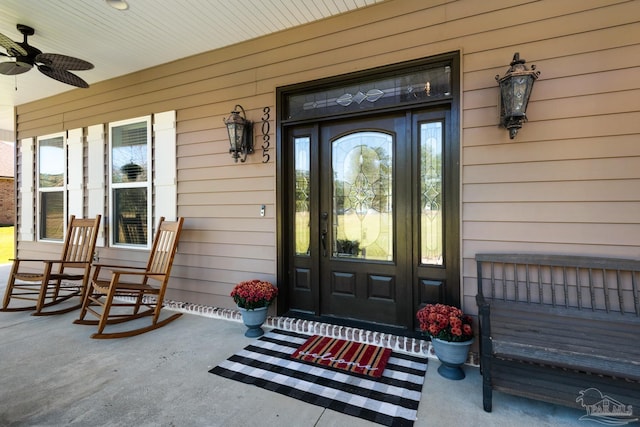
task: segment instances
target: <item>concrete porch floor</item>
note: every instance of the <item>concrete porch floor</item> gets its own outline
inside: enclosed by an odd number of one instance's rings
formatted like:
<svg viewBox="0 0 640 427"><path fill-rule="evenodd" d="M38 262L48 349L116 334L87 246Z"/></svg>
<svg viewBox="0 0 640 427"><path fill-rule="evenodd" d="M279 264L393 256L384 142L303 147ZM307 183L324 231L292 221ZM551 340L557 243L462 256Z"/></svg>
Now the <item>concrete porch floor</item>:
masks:
<svg viewBox="0 0 640 427"><path fill-rule="evenodd" d="M96 327L72 324L79 312L75 311L64 315L35 317L28 312L0 313L0 426L253 426L371 426L375 424L211 374L207 371L253 341L245 337L242 323L189 314L162 328L136 337L114 340L96 340L88 338ZM494 392L492 414L482 410L481 376L477 367L465 366L467 377L461 381L446 380L437 373L438 361L430 358L416 426L585 426L590 422L578 420L585 412ZM0 294L3 296L10 265L0 265Z"/></svg>

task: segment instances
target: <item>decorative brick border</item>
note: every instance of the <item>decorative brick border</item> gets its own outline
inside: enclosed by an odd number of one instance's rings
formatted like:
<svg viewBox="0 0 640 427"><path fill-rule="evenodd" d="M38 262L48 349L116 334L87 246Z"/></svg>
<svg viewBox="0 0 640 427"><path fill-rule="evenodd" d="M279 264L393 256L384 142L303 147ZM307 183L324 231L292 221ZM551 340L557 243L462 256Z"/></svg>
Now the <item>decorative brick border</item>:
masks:
<svg viewBox="0 0 640 427"><path fill-rule="evenodd" d="M395 351L421 356L427 355L427 357L437 359L429 341L361 329L287 317L275 317L269 316L264 325L265 327L274 328L311 335L315 334L376 345L389 348ZM236 309L229 309L164 300L164 308L169 310L242 323L241 313ZM470 353L467 364L477 366L478 354Z"/></svg>

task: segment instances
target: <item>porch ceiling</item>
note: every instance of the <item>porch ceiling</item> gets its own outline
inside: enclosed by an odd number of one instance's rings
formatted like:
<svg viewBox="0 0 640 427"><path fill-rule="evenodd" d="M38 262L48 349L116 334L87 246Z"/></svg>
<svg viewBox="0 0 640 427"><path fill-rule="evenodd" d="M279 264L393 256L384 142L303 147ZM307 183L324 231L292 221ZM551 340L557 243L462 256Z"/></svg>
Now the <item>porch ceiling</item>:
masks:
<svg viewBox="0 0 640 427"><path fill-rule="evenodd" d="M127 0L130 9L122 12L111 7L103 0L1 0L0 5L0 32L14 41L22 42L22 36L16 28L16 23L25 24L35 29L35 34L28 39L29 44L46 53L56 53L80 58L95 64L94 70L75 72L89 84L102 81L172 61L318 20L384 1L380 0L187 0L183 1L165 0ZM17 76L0 75L0 137L12 134L14 128L13 113L14 106L55 95L75 88L52 79L33 69L28 72ZM0 63L9 60L0 56Z"/></svg>

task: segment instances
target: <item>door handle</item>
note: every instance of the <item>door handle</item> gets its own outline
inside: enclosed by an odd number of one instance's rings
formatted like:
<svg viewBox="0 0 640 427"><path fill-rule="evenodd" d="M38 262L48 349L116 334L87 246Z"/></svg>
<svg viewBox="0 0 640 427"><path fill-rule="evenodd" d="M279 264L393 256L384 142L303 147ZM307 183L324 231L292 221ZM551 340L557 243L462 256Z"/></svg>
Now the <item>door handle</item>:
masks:
<svg viewBox="0 0 640 427"><path fill-rule="evenodd" d="M327 249L326 245L327 231L325 230L323 230L321 234L321 240L323 252L323 257L326 257L327 255Z"/></svg>
<svg viewBox="0 0 640 427"><path fill-rule="evenodd" d="M322 229L321 236L321 241L323 253L323 257L327 257L327 224L328 216L329 216L327 212L321 212Z"/></svg>

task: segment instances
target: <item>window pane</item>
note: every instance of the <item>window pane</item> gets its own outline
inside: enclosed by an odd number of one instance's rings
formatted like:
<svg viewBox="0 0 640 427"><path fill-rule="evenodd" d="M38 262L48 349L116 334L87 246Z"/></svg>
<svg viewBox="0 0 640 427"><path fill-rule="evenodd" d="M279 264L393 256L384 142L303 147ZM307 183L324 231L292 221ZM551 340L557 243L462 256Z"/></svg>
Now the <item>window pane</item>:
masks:
<svg viewBox="0 0 640 427"><path fill-rule="evenodd" d="M371 260L393 261L393 226L392 163L393 139L390 135L379 132L358 132L340 138L334 141L332 147L333 203L333 256L344 257L356 257Z"/></svg>
<svg viewBox="0 0 640 427"><path fill-rule="evenodd" d="M113 190L115 218L113 239L115 243L124 244L147 245L147 190L144 186L143 188L122 188Z"/></svg>
<svg viewBox="0 0 640 427"><path fill-rule="evenodd" d="M40 239L51 239L62 240L64 231L64 208L63 203L64 199L64 195L62 191L57 191L53 192L40 192L40 207L41 211L40 224Z"/></svg>
<svg viewBox="0 0 640 427"><path fill-rule="evenodd" d="M310 170L310 137L300 137L294 139L295 149L295 166L294 164L296 178L295 187L295 251L296 255L308 255L310 243L310 186L309 178Z"/></svg>
<svg viewBox="0 0 640 427"><path fill-rule="evenodd" d="M150 124L149 118L141 118L125 122L117 123L110 126L110 147L111 167L110 176L111 194L110 207L111 213L111 242L115 245L129 245L147 247L150 239L149 232L150 214L148 203L151 197L150 179L151 181Z"/></svg>
<svg viewBox="0 0 640 427"><path fill-rule="evenodd" d="M420 128L421 154L420 178L421 184L421 260L422 264L443 265L443 247L442 176L442 158L443 138L441 121L431 123L423 123Z"/></svg>
<svg viewBox="0 0 640 427"><path fill-rule="evenodd" d="M64 183L65 162L64 145L63 136L39 141L38 157L39 175L39 187L44 188L59 187L63 187Z"/></svg>
<svg viewBox="0 0 640 427"><path fill-rule="evenodd" d="M40 239L62 240L64 233L64 194L66 163L63 135L50 138L38 140L38 178L39 200L39 229L38 233Z"/></svg>
<svg viewBox="0 0 640 427"><path fill-rule="evenodd" d="M148 174L147 141L147 124L146 121L115 127L112 128L112 146L111 150L112 160L112 183L138 182L146 182Z"/></svg>

